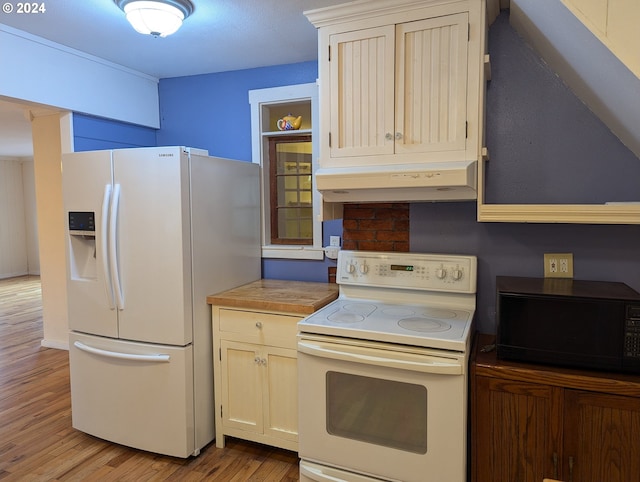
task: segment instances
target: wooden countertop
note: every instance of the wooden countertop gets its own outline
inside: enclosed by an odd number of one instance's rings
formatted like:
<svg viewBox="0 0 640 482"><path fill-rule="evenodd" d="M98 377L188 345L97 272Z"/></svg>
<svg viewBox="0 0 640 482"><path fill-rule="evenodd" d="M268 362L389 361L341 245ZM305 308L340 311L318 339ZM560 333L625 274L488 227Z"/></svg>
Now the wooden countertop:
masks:
<svg viewBox="0 0 640 482"><path fill-rule="evenodd" d="M471 372L477 375L557 386L562 387L640 397L640 375L577 369L510 361L497 359L495 348L491 346L495 343L495 335L477 334L472 355ZM486 347L492 347L489 351L482 351Z"/></svg>
<svg viewBox="0 0 640 482"><path fill-rule="evenodd" d="M330 283L262 279L221 293L209 295L206 302L211 304L242 308L295 313L305 315L310 314L334 300L338 297L338 285Z"/></svg>

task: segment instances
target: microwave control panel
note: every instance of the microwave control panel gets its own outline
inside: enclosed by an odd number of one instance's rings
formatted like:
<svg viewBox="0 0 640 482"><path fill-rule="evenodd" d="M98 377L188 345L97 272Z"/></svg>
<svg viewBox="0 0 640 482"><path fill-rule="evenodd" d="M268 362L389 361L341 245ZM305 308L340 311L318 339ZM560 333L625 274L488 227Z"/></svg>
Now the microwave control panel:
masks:
<svg viewBox="0 0 640 482"><path fill-rule="evenodd" d="M624 357L631 358L640 359L640 305L636 304L628 304L626 312L624 345Z"/></svg>

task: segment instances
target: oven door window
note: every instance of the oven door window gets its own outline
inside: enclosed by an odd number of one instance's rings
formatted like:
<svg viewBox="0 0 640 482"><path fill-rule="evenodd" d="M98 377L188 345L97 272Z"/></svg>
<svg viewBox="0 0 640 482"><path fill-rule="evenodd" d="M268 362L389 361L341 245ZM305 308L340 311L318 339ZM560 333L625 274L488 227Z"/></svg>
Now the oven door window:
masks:
<svg viewBox="0 0 640 482"><path fill-rule="evenodd" d="M330 371L326 375L327 432L333 435L419 454L427 454L427 390L424 386L383 379Z"/></svg>

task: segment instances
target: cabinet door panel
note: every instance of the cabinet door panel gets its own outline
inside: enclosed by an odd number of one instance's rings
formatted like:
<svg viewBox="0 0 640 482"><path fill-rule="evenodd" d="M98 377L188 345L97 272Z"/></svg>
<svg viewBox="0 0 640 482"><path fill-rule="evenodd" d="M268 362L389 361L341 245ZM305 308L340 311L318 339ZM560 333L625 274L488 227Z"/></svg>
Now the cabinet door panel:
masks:
<svg viewBox="0 0 640 482"><path fill-rule="evenodd" d="M298 435L298 408L297 355L296 350L265 347L266 369L266 376L264 396L264 434L292 441L297 441Z"/></svg>
<svg viewBox="0 0 640 482"><path fill-rule="evenodd" d="M552 434L559 434L559 427L553 426L553 420L559 420L557 403L561 398L557 390L549 386L482 377L477 377L476 394L476 415L474 442L476 446L475 474L477 482L514 481L525 482L539 482L545 477L552 477L556 475L553 464L553 452L558 453Z"/></svg>
<svg viewBox="0 0 640 482"><path fill-rule="evenodd" d="M468 13L457 14L398 25L396 35L397 67L396 90L396 131L400 134L396 140L395 153L414 152L465 151L466 135Z"/></svg>
<svg viewBox="0 0 640 482"><path fill-rule="evenodd" d="M331 110L330 130L331 140L331 157L359 156L389 154L394 154L394 25L381 27L333 35L330 38L330 93Z"/></svg>
<svg viewBox="0 0 640 482"><path fill-rule="evenodd" d="M569 479L570 469L573 473L571 480L583 482L626 482L638 479L640 472L640 408L640 400L636 398L572 390L565 390L565 456L563 460L565 478ZM569 468L569 457L573 457L573 468Z"/></svg>
<svg viewBox="0 0 640 482"><path fill-rule="evenodd" d="M262 413L262 394L261 371L259 367L259 353L256 347L252 345L221 340L221 381L223 398L222 403L223 422L224 426L261 433L263 428Z"/></svg>

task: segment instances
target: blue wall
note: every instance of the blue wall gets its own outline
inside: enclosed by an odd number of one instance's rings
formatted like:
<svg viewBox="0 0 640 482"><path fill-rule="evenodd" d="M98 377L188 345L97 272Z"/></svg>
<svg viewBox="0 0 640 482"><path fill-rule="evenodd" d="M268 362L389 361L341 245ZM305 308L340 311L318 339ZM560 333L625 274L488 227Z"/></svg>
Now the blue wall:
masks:
<svg viewBox="0 0 640 482"><path fill-rule="evenodd" d="M640 163L546 66L509 26L507 15L503 12L490 29L489 45L492 62L492 80L488 85L486 135L491 158L488 173L488 200L492 202L596 202L638 199ZM411 205L411 251L420 252L474 254L479 258L478 301L478 328L485 333L495 331L495 275L542 276L544 252L573 252L575 279L621 280L640 292L640 225L618 226L599 225L476 223L476 202L455 203L415 203ZM212 155L251 161L251 147L249 90L315 81L317 74L316 62L160 80L161 128L157 133L157 145L186 145L208 149ZM336 265L333 261L264 260L263 277L268 278L321 281L327 280L327 266ZM130 132L131 125L116 129L109 123L101 127L107 132L95 137L95 119L83 119L79 115L76 142L90 144L92 149L101 144L150 142L150 132ZM324 223L325 245L330 234L341 235L341 221ZM578 173L586 177L576 182Z"/></svg>
<svg viewBox="0 0 640 482"><path fill-rule="evenodd" d="M640 201L640 161L586 106L510 26L508 14L504 11L490 28L489 45L492 79L487 86L487 120L486 127L487 143L491 159L486 168L486 203L603 203L609 201Z"/></svg>
<svg viewBox="0 0 640 482"><path fill-rule="evenodd" d="M518 36L508 23L508 17L504 12L490 29L489 48L492 61L492 78L487 91L486 141L491 157L487 174L488 201L504 203L569 202L601 203L605 200L637 200L640 195L640 162L573 94ZM482 332L495 332L495 276L502 275L543 277L543 254L547 252L572 252L574 256L574 279L622 281L640 292L640 225L606 225L483 223L476 223L476 203L411 204L411 251L472 254L478 256L478 327Z"/></svg>
<svg viewBox="0 0 640 482"><path fill-rule="evenodd" d="M74 149L76 152L83 151L123 148L146 147L156 146L156 130L151 128L139 126L101 118L74 113L73 120Z"/></svg>
<svg viewBox="0 0 640 482"><path fill-rule="evenodd" d="M302 63L212 74L207 74L185 77L162 79L159 84L161 127L157 136L158 145L185 145L207 149L210 155L251 162L251 117L248 91L256 89L315 82L318 74L317 62ZM310 281L328 281L328 266L335 266L335 262L327 259L320 261L302 261L263 259L262 274L264 278ZM342 235L342 222L324 223L323 231L324 245L328 245L328 235Z"/></svg>
<svg viewBox="0 0 640 482"><path fill-rule="evenodd" d="M250 107L248 94L249 90L304 83L315 82L317 77L317 63L312 61L303 63L195 76L161 79L159 85L161 128L158 133L158 145L184 145L207 149L210 155L246 161L251 161L251 124Z"/></svg>

